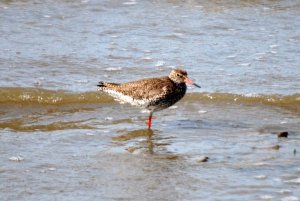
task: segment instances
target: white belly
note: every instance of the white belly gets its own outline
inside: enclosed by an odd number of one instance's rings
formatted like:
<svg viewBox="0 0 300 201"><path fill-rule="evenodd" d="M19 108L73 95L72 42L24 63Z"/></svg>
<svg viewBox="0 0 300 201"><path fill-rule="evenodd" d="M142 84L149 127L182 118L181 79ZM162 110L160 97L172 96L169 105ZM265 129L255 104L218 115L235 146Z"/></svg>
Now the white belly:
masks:
<svg viewBox="0 0 300 201"><path fill-rule="evenodd" d="M121 103L128 103L132 105L141 107L145 108L149 105L151 101L148 99L135 99L130 96L125 95L119 92L113 91L115 90L105 89L104 91L113 97L114 97L115 100Z"/></svg>

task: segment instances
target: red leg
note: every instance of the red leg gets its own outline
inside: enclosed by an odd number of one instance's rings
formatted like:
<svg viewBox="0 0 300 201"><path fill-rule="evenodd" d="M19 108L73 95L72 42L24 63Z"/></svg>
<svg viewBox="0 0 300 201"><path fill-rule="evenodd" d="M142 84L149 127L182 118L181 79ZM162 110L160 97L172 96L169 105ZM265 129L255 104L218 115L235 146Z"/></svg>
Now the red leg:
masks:
<svg viewBox="0 0 300 201"><path fill-rule="evenodd" d="M150 112L150 117L149 115L147 126L148 124L148 129L152 128L151 127L152 119L152 112Z"/></svg>

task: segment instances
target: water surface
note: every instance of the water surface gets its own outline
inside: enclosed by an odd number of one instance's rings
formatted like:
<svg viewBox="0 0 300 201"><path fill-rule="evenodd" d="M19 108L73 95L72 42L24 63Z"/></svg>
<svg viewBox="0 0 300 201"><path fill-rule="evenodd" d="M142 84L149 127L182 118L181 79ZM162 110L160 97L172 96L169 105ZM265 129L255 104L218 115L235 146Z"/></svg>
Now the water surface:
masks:
<svg viewBox="0 0 300 201"><path fill-rule="evenodd" d="M299 1L189 1L185 2L177 1L35 1L30 0L12 1L5 0L0 2L0 155L0 196L2 200L203 200L300 200L300 168L299 164L300 108L300 70L299 66L300 6ZM97 81L123 82L147 77L164 76L177 66L185 68L189 74L203 88L199 89L190 88L184 99L171 108L154 114L153 130L145 130L148 113L140 109L118 104L111 98L97 91L96 87ZM277 133L288 131L288 138L278 138Z"/></svg>

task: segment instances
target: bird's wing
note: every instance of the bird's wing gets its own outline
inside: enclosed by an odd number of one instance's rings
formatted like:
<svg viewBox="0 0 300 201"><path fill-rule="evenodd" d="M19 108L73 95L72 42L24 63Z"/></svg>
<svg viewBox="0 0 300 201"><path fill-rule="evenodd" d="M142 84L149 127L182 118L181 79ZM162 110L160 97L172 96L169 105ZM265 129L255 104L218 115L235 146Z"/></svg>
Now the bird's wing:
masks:
<svg viewBox="0 0 300 201"><path fill-rule="evenodd" d="M135 99L147 99L160 96L161 95L166 92L166 86L170 85L172 83L165 77L161 77L163 78L153 78L140 80L126 83L120 85L108 86L119 92L125 95L130 96Z"/></svg>

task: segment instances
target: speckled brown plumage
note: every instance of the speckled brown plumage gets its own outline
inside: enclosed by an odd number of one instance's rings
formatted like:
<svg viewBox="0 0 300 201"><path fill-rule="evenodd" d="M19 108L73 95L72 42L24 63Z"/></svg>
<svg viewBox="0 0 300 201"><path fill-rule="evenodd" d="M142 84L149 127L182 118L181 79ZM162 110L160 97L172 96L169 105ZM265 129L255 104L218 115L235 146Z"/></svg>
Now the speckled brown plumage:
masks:
<svg viewBox="0 0 300 201"><path fill-rule="evenodd" d="M99 82L98 86L100 91L103 91L112 96L119 101L125 102L150 110L150 115L149 120L154 111L158 111L169 107L174 104L178 101L185 95L186 91L186 83L193 84L198 87L200 87L191 81L187 76L187 72L181 69L172 70L169 76L154 78L143 79L135 81L124 83L123 84L113 83ZM148 121L148 126L150 129L151 119L150 121L150 126Z"/></svg>

